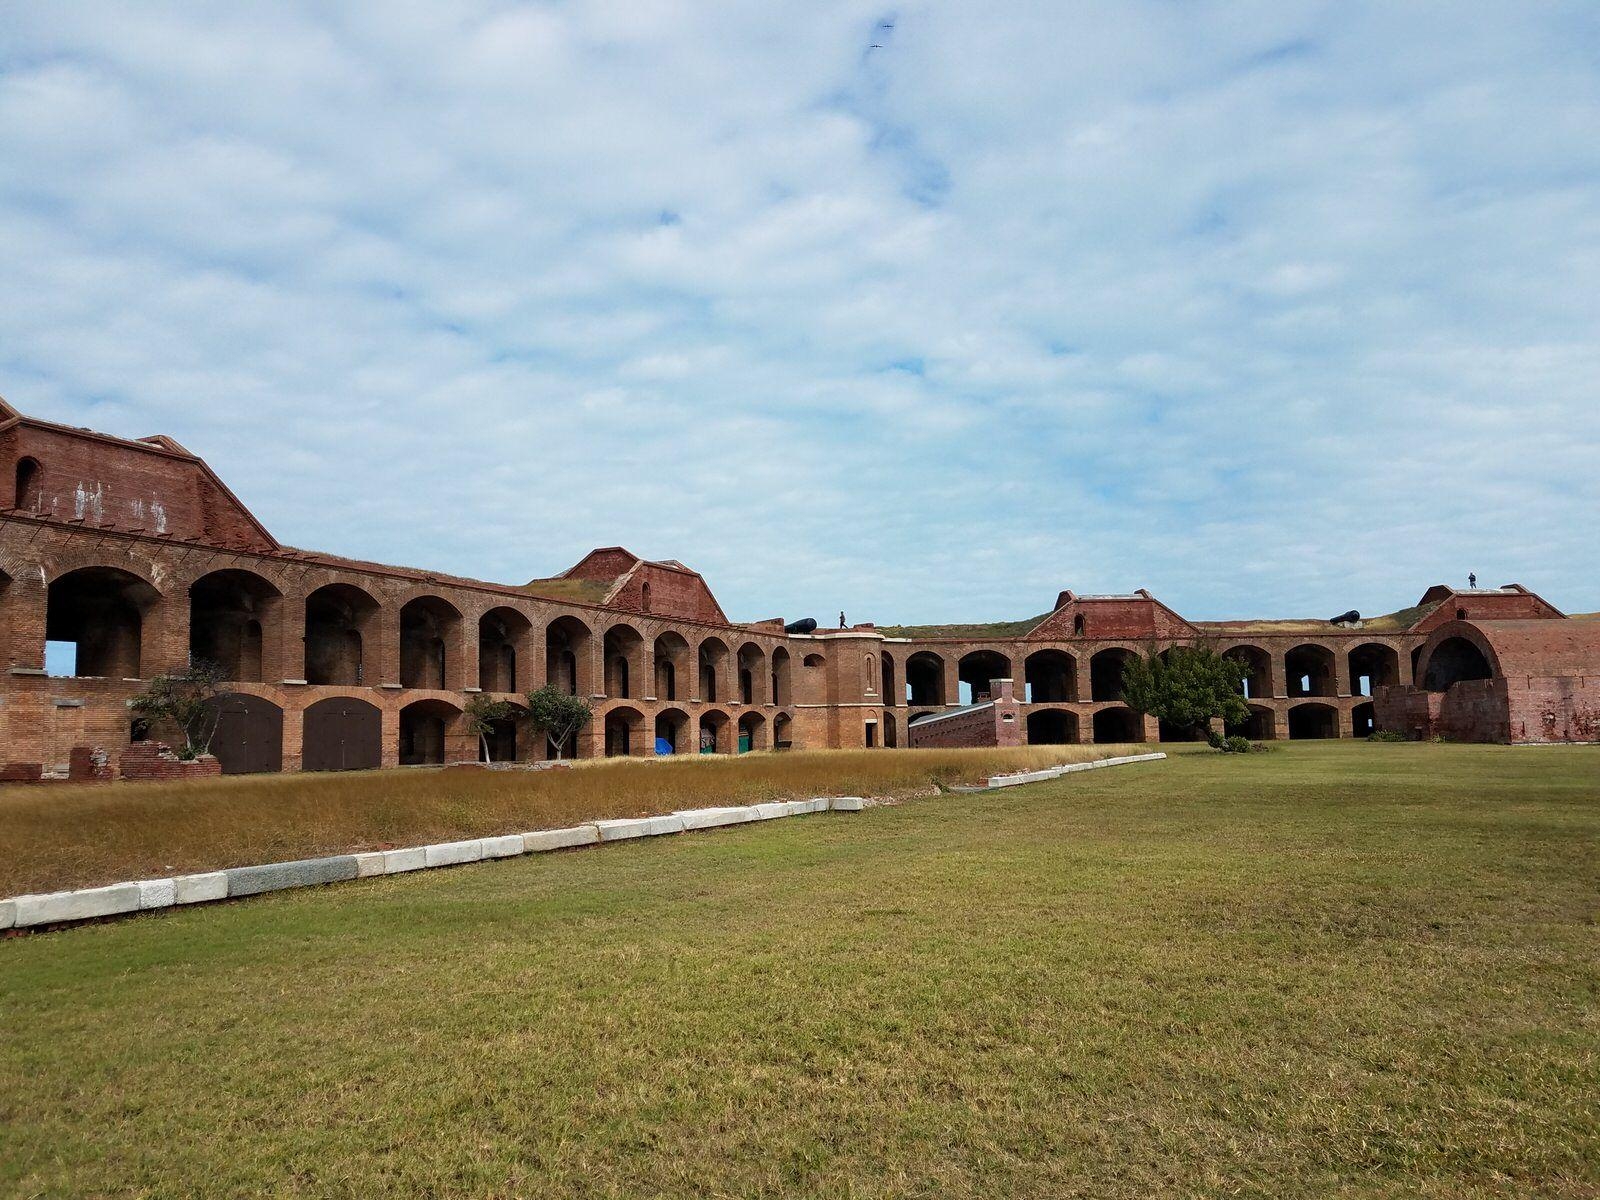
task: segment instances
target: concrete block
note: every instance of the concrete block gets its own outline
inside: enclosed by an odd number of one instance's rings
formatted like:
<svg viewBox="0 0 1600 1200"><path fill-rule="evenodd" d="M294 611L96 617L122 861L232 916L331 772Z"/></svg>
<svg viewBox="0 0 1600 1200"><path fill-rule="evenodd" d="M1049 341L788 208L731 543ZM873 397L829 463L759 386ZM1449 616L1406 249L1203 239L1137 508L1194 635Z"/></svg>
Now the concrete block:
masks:
<svg viewBox="0 0 1600 1200"><path fill-rule="evenodd" d="M593 823L576 827L528 832L522 835L525 853L537 853L597 844L600 840L600 831Z"/></svg>
<svg viewBox="0 0 1600 1200"><path fill-rule="evenodd" d="M709 829L748 822L757 819L752 808L748 807L733 806L729 807L712 807L676 812L675 816L681 820L685 829L689 831Z"/></svg>
<svg viewBox="0 0 1600 1200"><path fill-rule="evenodd" d="M139 881L137 886L140 890L140 910L146 910L168 907L176 904L176 880L166 879Z"/></svg>
<svg viewBox="0 0 1600 1200"><path fill-rule="evenodd" d="M517 834L483 838L483 858L502 858L523 855L526 851L523 835Z"/></svg>
<svg viewBox="0 0 1600 1200"><path fill-rule="evenodd" d="M808 799L806 800L797 800L785 802L785 807L788 815L793 816L809 815L826 810L826 800Z"/></svg>
<svg viewBox="0 0 1600 1200"><path fill-rule="evenodd" d="M677 833L684 831L685 825L680 817L674 815L643 818L603 820L595 822L602 842L611 842L636 838Z"/></svg>
<svg viewBox="0 0 1600 1200"><path fill-rule="evenodd" d="M138 883L130 882L96 888L39 895L27 895L14 898L16 927L24 927L112 915L138 910L140 902L140 889Z"/></svg>
<svg viewBox="0 0 1600 1200"><path fill-rule="evenodd" d="M396 874L423 869L429 865L426 858L426 847L410 847L382 852L383 864L383 874Z"/></svg>
<svg viewBox="0 0 1600 1200"><path fill-rule="evenodd" d="M179 905L225 899L228 894L228 879L225 871L200 873L177 877L173 880L175 887L175 903Z"/></svg>
<svg viewBox="0 0 1600 1200"><path fill-rule="evenodd" d="M429 845L423 848L425 855L425 864L428 868L469 863L479 861L483 858L483 843L481 839Z"/></svg>
<svg viewBox="0 0 1600 1200"><path fill-rule="evenodd" d="M15 924L16 918L16 903L14 899L0 900L0 930L12 928Z"/></svg>
<svg viewBox="0 0 1600 1200"><path fill-rule="evenodd" d="M386 871L386 856L384 852L368 852L353 855L357 863L357 878L363 878L384 875Z"/></svg>
<svg viewBox="0 0 1600 1200"><path fill-rule="evenodd" d="M828 805L832 811L843 812L858 812L864 810L864 799L860 797L832 797Z"/></svg>
<svg viewBox="0 0 1600 1200"><path fill-rule="evenodd" d="M780 818L788 815L785 802L767 802L753 806L754 820L764 820Z"/></svg>
<svg viewBox="0 0 1600 1200"><path fill-rule="evenodd" d="M354 856L342 855L228 869L225 873L228 880L228 894L230 898L347 880L356 878L357 866Z"/></svg>

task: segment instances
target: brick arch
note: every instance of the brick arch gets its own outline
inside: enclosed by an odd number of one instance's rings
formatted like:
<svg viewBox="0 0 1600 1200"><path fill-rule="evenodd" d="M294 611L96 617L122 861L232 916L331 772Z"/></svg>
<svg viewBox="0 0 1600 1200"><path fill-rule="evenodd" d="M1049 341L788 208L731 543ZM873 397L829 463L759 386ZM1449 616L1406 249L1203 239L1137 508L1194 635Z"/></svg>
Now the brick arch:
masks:
<svg viewBox="0 0 1600 1200"><path fill-rule="evenodd" d="M162 576L148 564L141 564L130 557L119 561L118 556L95 553L86 548L82 550L75 549L47 562L48 566L41 563L46 573L45 582L47 587L75 571L90 569L102 569L115 570L134 576L154 590L159 597L166 598L172 590L172 582L164 584L156 581Z"/></svg>
<svg viewBox="0 0 1600 1200"><path fill-rule="evenodd" d="M1482 655L1488 667L1491 678L1501 678L1504 673L1499 654L1490 639L1471 622L1453 621L1440 626L1432 633L1423 647L1417 663L1415 678L1417 686L1426 688L1428 678L1441 648L1457 640L1464 641Z"/></svg>

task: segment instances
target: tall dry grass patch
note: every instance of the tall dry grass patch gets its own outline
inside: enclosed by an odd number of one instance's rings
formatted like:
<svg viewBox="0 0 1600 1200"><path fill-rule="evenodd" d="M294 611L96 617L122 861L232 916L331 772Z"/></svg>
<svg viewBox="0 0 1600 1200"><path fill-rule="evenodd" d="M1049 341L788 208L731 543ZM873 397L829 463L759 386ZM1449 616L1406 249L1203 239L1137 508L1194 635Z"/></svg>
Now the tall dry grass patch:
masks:
<svg viewBox="0 0 1600 1200"><path fill-rule="evenodd" d="M1056 746L998 750L840 751L597 761L569 771L452 771L409 769L362 773L234 777L195 783L0 788L0 897L235 866L559 827L601 818L650 815L688 808L827 795L907 796L939 786L977 782L994 774L1120 753L1110 746Z"/></svg>

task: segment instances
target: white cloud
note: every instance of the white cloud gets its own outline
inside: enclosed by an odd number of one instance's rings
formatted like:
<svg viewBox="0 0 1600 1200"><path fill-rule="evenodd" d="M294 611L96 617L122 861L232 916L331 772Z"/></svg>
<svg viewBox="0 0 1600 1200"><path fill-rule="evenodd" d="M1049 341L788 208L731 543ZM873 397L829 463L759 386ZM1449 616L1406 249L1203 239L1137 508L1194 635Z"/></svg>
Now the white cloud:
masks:
<svg viewBox="0 0 1600 1200"><path fill-rule="evenodd" d="M28 412L134 434L167 431L209 458L278 536L292 543L511 581L564 567L590 545L616 542L702 568L732 614L944 620L1030 614L1066 585L1091 592L1147 585L1196 617L1398 607L1439 578L1519 579L1574 607L1595 608L1600 347L1600 27L1591 9L1249 3L873 7L841 0L788 11L748 2L444 5L76 5L18 8L0 64L0 390Z"/></svg>

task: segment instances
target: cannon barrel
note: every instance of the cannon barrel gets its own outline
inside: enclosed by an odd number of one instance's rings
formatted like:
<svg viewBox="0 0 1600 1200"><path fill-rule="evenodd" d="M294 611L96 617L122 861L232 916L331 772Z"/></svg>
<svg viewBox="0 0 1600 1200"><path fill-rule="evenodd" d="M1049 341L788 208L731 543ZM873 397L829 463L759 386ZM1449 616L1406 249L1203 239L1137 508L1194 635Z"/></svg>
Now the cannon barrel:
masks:
<svg viewBox="0 0 1600 1200"><path fill-rule="evenodd" d="M809 634L816 630L818 623L814 618L805 618L785 625L785 632L792 634Z"/></svg>

